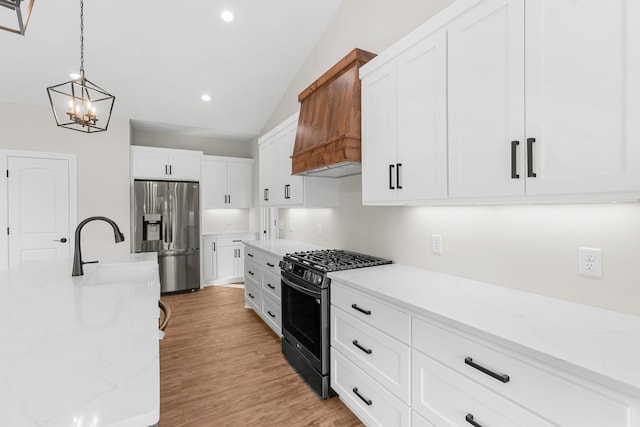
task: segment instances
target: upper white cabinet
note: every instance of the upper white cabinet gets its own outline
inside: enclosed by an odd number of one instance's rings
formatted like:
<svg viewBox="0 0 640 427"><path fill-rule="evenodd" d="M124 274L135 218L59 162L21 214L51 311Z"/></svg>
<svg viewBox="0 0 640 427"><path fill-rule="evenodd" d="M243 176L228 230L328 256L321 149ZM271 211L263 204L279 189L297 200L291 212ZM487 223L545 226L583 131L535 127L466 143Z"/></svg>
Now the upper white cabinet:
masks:
<svg viewBox="0 0 640 427"><path fill-rule="evenodd" d="M636 191L640 188L640 150L638 122L632 119L640 94L633 77L640 71L640 35L631 23L639 18L638 7L631 1L592 2L565 0L486 0L454 20L448 28L449 52L449 114L450 196L457 197L576 194Z"/></svg>
<svg viewBox="0 0 640 427"><path fill-rule="evenodd" d="M640 30L637 25L640 20L640 3L635 0L582 1L568 0L538 0L525 2L526 54L526 138L535 138L532 149L532 163L536 178L527 179L526 194L598 193L605 192L638 191L640 187L640 120Z"/></svg>
<svg viewBox="0 0 640 427"><path fill-rule="evenodd" d="M202 205L203 209L220 208L247 208L251 207L252 201L252 159L212 156L204 156L202 160L201 183Z"/></svg>
<svg viewBox="0 0 640 427"><path fill-rule="evenodd" d="M416 203L449 198L453 203L518 200L549 201L637 199L640 189L640 123L632 118L640 117L640 82L634 77L640 74L640 31L634 23L640 19L640 4L631 0L596 2L568 0L459 0L361 68L363 101L363 202L370 204ZM403 196L416 179L425 192ZM412 162L420 163L419 174L411 178ZM448 194L442 192L442 173L447 177ZM411 147L408 156L401 155L403 146ZM442 152L441 138L445 140L444 156L437 154Z"/></svg>
<svg viewBox="0 0 640 427"><path fill-rule="evenodd" d="M524 0L486 0L454 19L447 28L448 36L448 71L449 193L451 197L500 197L524 194L523 146L524 136ZM512 179L511 140L516 158L513 167L515 174Z"/></svg>
<svg viewBox="0 0 640 427"><path fill-rule="evenodd" d="M334 207L338 205L338 199L337 180L330 178L323 178L292 175L291 157L295 141L298 119L297 113L259 139L259 174L261 206L284 207L290 206L307 207Z"/></svg>
<svg viewBox="0 0 640 427"><path fill-rule="evenodd" d="M200 181L200 165L202 157L202 152L196 151L158 148L153 147L131 146L131 165L132 177L135 179L156 179L175 180Z"/></svg>
<svg viewBox="0 0 640 427"><path fill-rule="evenodd" d="M362 70L362 114L363 202L370 204L402 202L446 198L447 188L446 89L446 35L444 31L438 31L424 39L381 67L366 75Z"/></svg>

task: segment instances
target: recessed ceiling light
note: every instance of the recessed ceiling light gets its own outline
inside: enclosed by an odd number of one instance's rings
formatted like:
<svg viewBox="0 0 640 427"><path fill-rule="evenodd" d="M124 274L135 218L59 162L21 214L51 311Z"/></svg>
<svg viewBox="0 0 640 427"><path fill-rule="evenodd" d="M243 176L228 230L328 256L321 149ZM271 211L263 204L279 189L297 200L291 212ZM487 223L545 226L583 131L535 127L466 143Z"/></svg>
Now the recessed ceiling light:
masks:
<svg viewBox="0 0 640 427"><path fill-rule="evenodd" d="M234 19L234 15L231 11L227 10L223 10L220 16L222 20L226 22L232 22Z"/></svg>
<svg viewBox="0 0 640 427"><path fill-rule="evenodd" d="M210 95L206 94L203 94L201 97L202 101L208 102L212 99Z"/></svg>

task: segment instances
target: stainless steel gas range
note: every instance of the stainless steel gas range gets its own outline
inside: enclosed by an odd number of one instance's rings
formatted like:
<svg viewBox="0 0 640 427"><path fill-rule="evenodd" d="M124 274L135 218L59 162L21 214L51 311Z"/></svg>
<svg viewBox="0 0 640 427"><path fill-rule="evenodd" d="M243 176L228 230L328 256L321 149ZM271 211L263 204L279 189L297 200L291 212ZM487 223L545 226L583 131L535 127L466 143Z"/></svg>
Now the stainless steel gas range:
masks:
<svg viewBox="0 0 640 427"><path fill-rule="evenodd" d="M376 257L343 250L317 250L287 254L280 263L282 296L282 351L289 363L319 396L324 399L334 395L329 383L329 372L330 366L329 355L330 335L329 331L330 279L326 276L329 272L388 264L392 261Z"/></svg>

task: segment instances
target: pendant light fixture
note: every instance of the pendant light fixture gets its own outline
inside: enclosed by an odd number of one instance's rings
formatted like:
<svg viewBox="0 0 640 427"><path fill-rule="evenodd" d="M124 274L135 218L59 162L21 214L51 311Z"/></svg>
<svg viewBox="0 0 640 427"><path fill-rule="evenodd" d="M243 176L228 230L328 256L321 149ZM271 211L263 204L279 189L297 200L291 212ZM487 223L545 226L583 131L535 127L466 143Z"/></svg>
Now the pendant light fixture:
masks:
<svg viewBox="0 0 640 427"><path fill-rule="evenodd" d="M106 131L108 127L115 97L85 78L84 63L84 15L83 0L80 0L80 72L78 77L70 81L47 88L48 94L53 112L58 126L87 133L92 133Z"/></svg>
<svg viewBox="0 0 640 427"><path fill-rule="evenodd" d="M0 29L23 35L24 35L27 27L33 6L34 0L29 0L22 5L21 6L22 0L0 0L0 6L10 10L15 13L15 17L17 20L17 26L11 26L0 24ZM1 14L3 18L1 22L5 22L4 17L9 15L4 9L0 8Z"/></svg>

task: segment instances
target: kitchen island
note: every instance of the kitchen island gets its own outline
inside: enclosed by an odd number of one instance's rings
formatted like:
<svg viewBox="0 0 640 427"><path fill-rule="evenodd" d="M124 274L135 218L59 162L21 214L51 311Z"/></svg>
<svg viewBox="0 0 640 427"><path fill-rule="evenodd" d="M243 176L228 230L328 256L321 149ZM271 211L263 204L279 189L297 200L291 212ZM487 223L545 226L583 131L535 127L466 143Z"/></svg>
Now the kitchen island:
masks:
<svg viewBox="0 0 640 427"><path fill-rule="evenodd" d="M100 264L86 264L84 276L72 277L70 259L27 262L0 272L0 425L16 427L36 426L57 427L141 427L155 425L159 419L159 362L158 327L160 286L156 253L117 256L101 259Z"/></svg>

